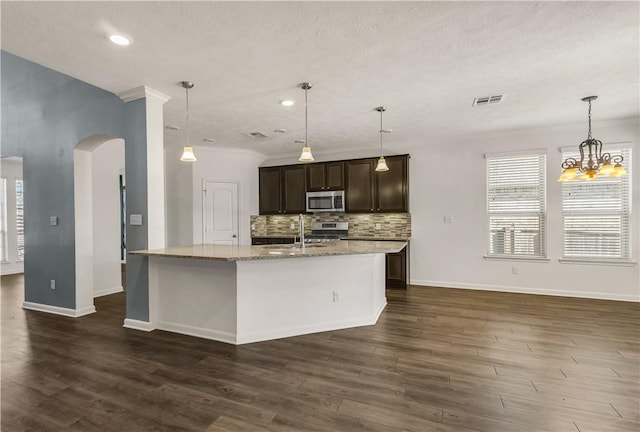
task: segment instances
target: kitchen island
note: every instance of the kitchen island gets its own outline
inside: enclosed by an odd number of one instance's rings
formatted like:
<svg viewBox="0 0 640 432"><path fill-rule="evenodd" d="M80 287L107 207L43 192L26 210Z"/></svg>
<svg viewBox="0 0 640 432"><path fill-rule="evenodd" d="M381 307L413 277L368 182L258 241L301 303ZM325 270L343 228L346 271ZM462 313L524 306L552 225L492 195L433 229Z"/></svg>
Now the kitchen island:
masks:
<svg viewBox="0 0 640 432"><path fill-rule="evenodd" d="M307 245L303 248L291 245L241 246L211 245L196 245L129 252L149 257L149 321L144 330L160 329L235 344L249 343L317 332L375 324L386 304L385 287L385 254L401 251L406 242L372 241L333 241L320 244ZM129 325L125 319L125 326L140 329L140 325Z"/></svg>

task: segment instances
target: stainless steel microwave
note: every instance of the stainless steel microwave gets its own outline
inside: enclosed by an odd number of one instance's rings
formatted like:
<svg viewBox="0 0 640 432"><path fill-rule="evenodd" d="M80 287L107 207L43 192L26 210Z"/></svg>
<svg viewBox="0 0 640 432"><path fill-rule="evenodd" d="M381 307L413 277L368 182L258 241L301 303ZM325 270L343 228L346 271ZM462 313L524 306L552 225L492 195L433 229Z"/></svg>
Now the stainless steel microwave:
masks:
<svg viewBox="0 0 640 432"><path fill-rule="evenodd" d="M345 212L344 190L340 191L332 191L310 192L306 192L306 212Z"/></svg>

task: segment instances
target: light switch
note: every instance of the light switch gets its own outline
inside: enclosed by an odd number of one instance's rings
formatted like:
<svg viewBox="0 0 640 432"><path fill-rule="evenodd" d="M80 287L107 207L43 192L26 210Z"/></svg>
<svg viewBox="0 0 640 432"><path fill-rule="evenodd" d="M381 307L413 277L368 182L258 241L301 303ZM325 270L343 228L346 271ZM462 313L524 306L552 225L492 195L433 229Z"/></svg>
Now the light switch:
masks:
<svg viewBox="0 0 640 432"><path fill-rule="evenodd" d="M444 223L453 223L452 216L444 216Z"/></svg>
<svg viewBox="0 0 640 432"><path fill-rule="evenodd" d="M58 224L58 220L57 216L50 216L50 226L57 226Z"/></svg>
<svg viewBox="0 0 640 432"><path fill-rule="evenodd" d="M142 224L142 215L140 214L131 214L130 217L130 225L135 226L141 226Z"/></svg>

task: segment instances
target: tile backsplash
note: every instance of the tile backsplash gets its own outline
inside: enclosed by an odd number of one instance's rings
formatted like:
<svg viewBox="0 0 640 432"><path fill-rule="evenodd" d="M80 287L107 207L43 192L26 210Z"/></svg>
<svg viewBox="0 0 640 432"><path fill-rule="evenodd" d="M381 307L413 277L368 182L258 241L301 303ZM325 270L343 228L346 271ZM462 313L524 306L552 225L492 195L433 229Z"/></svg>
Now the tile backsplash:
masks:
<svg viewBox="0 0 640 432"><path fill-rule="evenodd" d="M400 238L405 239L411 237L411 215L407 213L380 213L358 214L336 213L328 213L324 214L305 214L305 233L311 233L311 222L349 222L349 237L392 238ZM251 216L251 237L268 236L290 236L298 234L298 215L264 215L260 216Z"/></svg>

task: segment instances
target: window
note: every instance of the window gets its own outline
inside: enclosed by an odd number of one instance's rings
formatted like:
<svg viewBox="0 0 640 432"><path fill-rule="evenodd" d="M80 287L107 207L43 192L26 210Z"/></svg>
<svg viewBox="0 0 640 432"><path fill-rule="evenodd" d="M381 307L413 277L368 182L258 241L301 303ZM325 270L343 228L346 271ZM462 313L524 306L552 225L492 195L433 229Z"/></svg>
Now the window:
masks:
<svg viewBox="0 0 640 432"><path fill-rule="evenodd" d="M623 165L628 174L624 177L598 177L590 181L570 181L562 183L562 215L564 246L564 257L577 259L612 260L628 260L630 256L630 219L631 197L631 148L617 148L609 146L605 149L612 154L621 154L624 158ZM561 153L563 160L568 157L580 158L579 152L574 148Z"/></svg>
<svg viewBox="0 0 640 432"><path fill-rule="evenodd" d="M546 258L546 155L539 153L535 154L505 155L487 155L487 202L488 224L488 257Z"/></svg>
<svg viewBox="0 0 640 432"><path fill-rule="evenodd" d="M0 181L0 261L4 262L8 261L8 246L7 223L7 204L6 183L6 179L2 178Z"/></svg>
<svg viewBox="0 0 640 432"><path fill-rule="evenodd" d="M24 214L23 201L24 197L23 188L23 179L16 179L15 183L16 187L16 218L17 240L17 261L24 261Z"/></svg>

